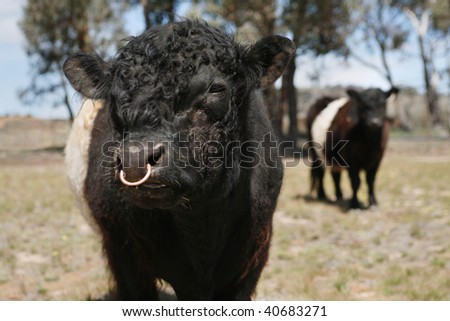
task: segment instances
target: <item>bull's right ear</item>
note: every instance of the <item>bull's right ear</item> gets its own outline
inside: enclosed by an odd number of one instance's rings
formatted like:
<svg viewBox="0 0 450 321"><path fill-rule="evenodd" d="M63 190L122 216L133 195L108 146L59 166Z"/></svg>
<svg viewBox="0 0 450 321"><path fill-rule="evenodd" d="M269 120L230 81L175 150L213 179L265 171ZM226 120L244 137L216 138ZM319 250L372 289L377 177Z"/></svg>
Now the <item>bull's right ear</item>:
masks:
<svg viewBox="0 0 450 321"><path fill-rule="evenodd" d="M86 97L92 99L97 99L104 98L111 79L111 75L109 71L109 64L102 59L95 53L84 53L80 52L68 58L63 65L63 69L66 76L75 90L79 92Z"/></svg>
<svg viewBox="0 0 450 321"><path fill-rule="evenodd" d="M292 57L296 47L293 41L285 37L279 36L269 36L260 40L253 45L245 56L244 61L250 73L253 77L259 87L265 87L276 81L282 74Z"/></svg>

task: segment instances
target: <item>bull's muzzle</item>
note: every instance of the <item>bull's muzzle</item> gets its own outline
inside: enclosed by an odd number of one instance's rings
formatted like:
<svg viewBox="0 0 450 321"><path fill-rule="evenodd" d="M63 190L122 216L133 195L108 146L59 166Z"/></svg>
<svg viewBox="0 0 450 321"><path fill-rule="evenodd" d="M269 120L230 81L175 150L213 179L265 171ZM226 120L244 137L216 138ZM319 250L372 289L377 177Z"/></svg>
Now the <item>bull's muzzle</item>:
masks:
<svg viewBox="0 0 450 321"><path fill-rule="evenodd" d="M149 148L141 144L136 144L122 150L121 155L117 160L119 178L122 183L127 186L138 186L143 184L150 178L155 166L158 166L162 159L165 149L163 145L159 144L153 148Z"/></svg>

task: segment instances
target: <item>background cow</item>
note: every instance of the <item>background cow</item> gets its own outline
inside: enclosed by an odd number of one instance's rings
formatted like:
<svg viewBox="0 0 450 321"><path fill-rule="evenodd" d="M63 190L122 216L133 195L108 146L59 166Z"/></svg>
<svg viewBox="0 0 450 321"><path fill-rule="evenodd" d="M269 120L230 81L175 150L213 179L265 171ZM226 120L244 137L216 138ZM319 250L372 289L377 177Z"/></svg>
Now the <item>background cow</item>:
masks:
<svg viewBox="0 0 450 321"><path fill-rule="evenodd" d="M318 199L326 199L323 183L325 167L330 165L334 182L337 201L342 199L340 184L341 171L344 167L348 169L353 193L349 208L360 208L361 204L358 200L357 194L360 183L359 171L365 170L369 196L369 206L376 206L377 202L375 197L374 188L375 177L386 146L389 130L389 125L386 119L386 102L392 95L393 99L398 92L398 88L393 88L386 92L376 88L370 88L360 91L352 89L347 90L348 97L338 98L324 97L316 101L309 110L307 117L308 138L310 143L311 171L311 192L316 188Z"/></svg>
<svg viewBox="0 0 450 321"><path fill-rule="evenodd" d="M272 84L282 73L295 48L289 39L278 36L266 37L249 48L238 44L230 36L201 22L183 21L153 28L130 40L111 61L104 61L92 53L79 53L69 58L64 65L64 71L74 88L88 99L80 113L66 148L66 161L73 188L101 233L104 248L116 285L116 294L118 299L158 299L157 280L164 279L172 285L179 300L250 299L267 259L272 230L272 217L282 180L282 165L278 157L262 138L272 130L259 88ZM258 142L250 150L243 147L247 141ZM247 166L239 166L244 157Z"/></svg>

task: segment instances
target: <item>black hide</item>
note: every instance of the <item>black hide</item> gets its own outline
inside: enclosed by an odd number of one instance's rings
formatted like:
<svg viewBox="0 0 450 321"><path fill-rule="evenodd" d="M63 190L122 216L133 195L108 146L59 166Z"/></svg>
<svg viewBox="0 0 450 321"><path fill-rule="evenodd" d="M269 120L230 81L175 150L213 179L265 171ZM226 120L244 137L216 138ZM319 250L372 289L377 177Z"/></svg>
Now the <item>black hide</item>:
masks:
<svg viewBox="0 0 450 321"><path fill-rule="evenodd" d="M276 152L264 138L273 133L259 87L273 83L282 73L294 50L293 42L283 37L273 36L262 39L253 46L245 47L235 42L232 37L202 22L184 21L153 28L141 35L130 39L114 58L106 62L91 53L81 53L69 58L63 69L76 90L88 98L101 100L104 105L96 117L90 146L84 194L93 217L100 230L107 259L115 281L116 298L137 300L158 299L157 283L160 278L171 284L178 298L184 300L250 300L267 259L272 231L272 217L282 181L282 164ZM146 175L149 167L151 175L146 181L134 187L121 182L120 175L132 184Z"/></svg>

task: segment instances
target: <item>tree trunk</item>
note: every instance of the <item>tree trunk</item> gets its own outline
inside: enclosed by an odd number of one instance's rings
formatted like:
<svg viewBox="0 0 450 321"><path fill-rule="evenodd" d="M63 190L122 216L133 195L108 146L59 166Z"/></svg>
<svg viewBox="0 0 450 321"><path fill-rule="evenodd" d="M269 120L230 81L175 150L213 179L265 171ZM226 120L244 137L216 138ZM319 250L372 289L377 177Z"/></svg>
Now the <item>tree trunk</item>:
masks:
<svg viewBox="0 0 450 321"><path fill-rule="evenodd" d="M432 125L437 125L441 123L441 119L439 111L438 100L438 95L436 89L432 83L431 78L431 65L430 58L427 54L425 50L424 41L423 37L419 33L418 40L420 49L420 53L423 64L423 71L426 93L427 105L428 109L431 119Z"/></svg>
<svg viewBox="0 0 450 321"><path fill-rule="evenodd" d="M386 53L386 49L385 44L377 39L380 49L382 62L385 72L385 76L391 87L391 88L394 87L393 79L391 70L387 61Z"/></svg>
<svg viewBox="0 0 450 321"><path fill-rule="evenodd" d="M145 24L145 29L148 30L151 26L150 14L151 10L150 5L148 0L141 0L141 4L143 8L143 12Z"/></svg>
<svg viewBox="0 0 450 321"><path fill-rule="evenodd" d="M61 67L57 69L60 77L63 91L64 97L64 103L68 111L69 117L70 122L73 123L74 119L74 115L70 104L68 91L67 89L66 82L64 74L62 67Z"/></svg>
<svg viewBox="0 0 450 321"><path fill-rule="evenodd" d="M168 5L167 10L168 18L169 22L174 22L175 18L174 9L174 5L175 5L173 0L172 0L166 5Z"/></svg>
<svg viewBox="0 0 450 321"><path fill-rule="evenodd" d="M289 129L288 136L289 140L293 141L295 147L298 136L297 119L297 93L294 82L294 77L296 68L295 55L291 60L285 72L286 73L287 89L288 105L289 125Z"/></svg>
<svg viewBox="0 0 450 321"><path fill-rule="evenodd" d="M69 100L67 94L64 94L64 101L69 114L69 119L72 124L74 120L74 115L70 105Z"/></svg>
<svg viewBox="0 0 450 321"><path fill-rule="evenodd" d="M282 136L286 137L288 136L288 132L286 132L286 129L283 125L283 118L286 113L287 115L287 112L289 108L289 83L290 83L287 69L286 69L282 76L282 83L281 85L279 101L278 100L279 105L278 109L280 112L280 117L281 121L280 126L280 132Z"/></svg>
<svg viewBox="0 0 450 321"><path fill-rule="evenodd" d="M422 14L420 20L414 12L407 8L406 7L405 12L408 15L415 30L418 38L420 53L423 65L423 73L425 85L426 93L427 105L432 124L434 125L441 124L441 119L438 106L438 96L437 91L433 84L431 80L432 72L432 53L430 52L427 54L425 47L425 38L429 25L430 10L425 10Z"/></svg>

